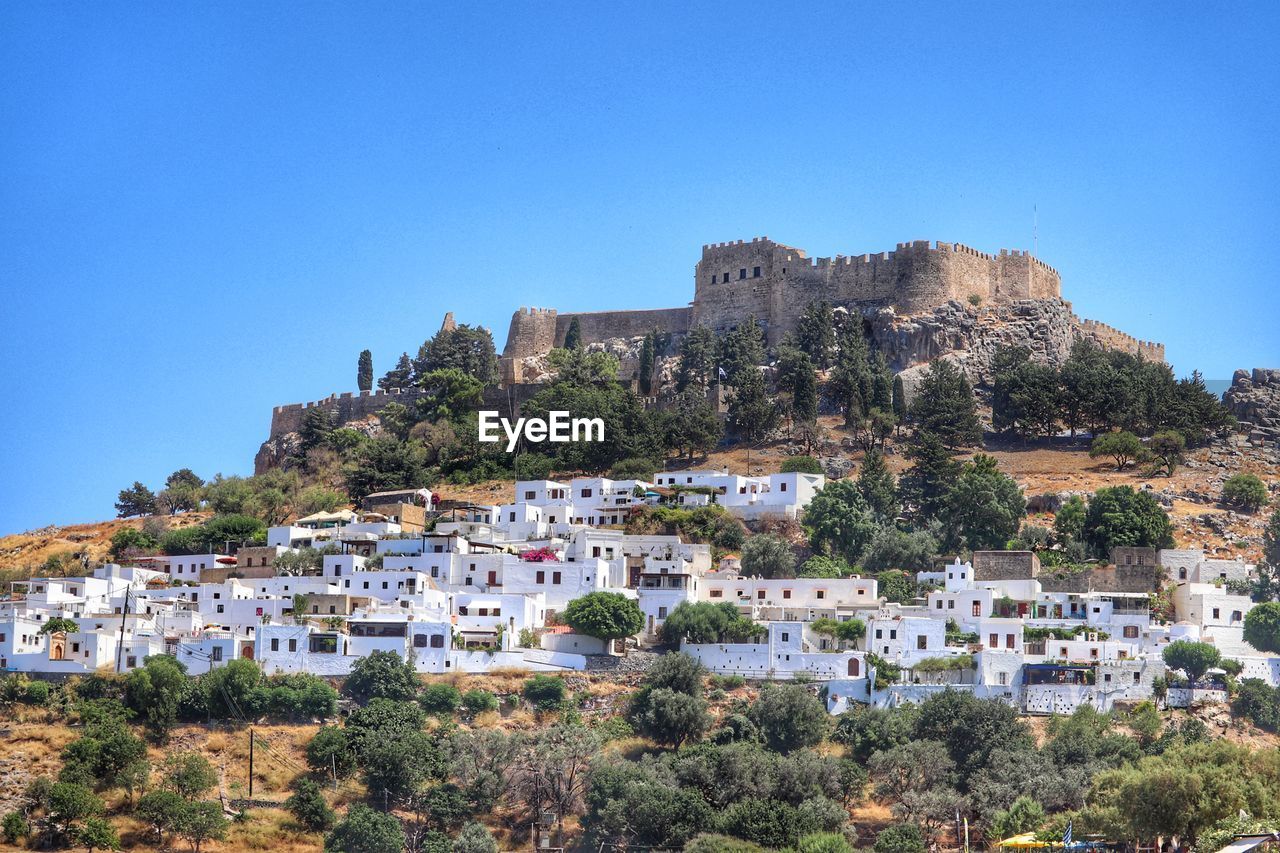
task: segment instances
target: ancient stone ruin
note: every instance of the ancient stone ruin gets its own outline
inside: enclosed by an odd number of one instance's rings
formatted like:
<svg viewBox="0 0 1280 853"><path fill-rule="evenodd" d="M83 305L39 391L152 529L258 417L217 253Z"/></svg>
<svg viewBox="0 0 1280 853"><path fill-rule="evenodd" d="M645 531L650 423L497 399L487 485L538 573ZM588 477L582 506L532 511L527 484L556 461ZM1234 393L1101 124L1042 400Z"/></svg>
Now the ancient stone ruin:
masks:
<svg viewBox="0 0 1280 853"><path fill-rule="evenodd" d="M512 318L502 360L503 381L513 385L531 379L526 369L563 341L571 323L577 319L584 343L616 348L617 341L631 341L657 329L677 339L699 324L722 333L753 317L762 324L771 345L792 329L809 304L818 300L862 315L870 338L896 371L901 371L950 354L976 381L983 379L997 347L1010 344L1027 346L1035 357L1054 364L1065 359L1074 341L1085 337L1104 347L1132 352L1157 362L1164 359L1163 345L1137 339L1102 323L1078 318L1062 296L1059 272L1024 250L1004 250L991 255L960 244L924 241L901 243L893 252L809 259L804 250L763 238L705 245L695 271L693 302L682 308L564 314L549 308L521 308Z"/></svg>

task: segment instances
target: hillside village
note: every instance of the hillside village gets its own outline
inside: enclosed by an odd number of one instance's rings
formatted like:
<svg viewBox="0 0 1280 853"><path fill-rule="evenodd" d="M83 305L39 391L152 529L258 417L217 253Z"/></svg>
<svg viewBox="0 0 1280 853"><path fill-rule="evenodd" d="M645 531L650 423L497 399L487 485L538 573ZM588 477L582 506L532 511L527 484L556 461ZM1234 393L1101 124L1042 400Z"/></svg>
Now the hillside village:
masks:
<svg viewBox="0 0 1280 853"><path fill-rule="evenodd" d="M216 849L294 845L339 851L648 848L712 851L873 846L881 853L965 845L961 813L983 844L1077 825L1093 842L1196 845L1267 827L1280 813L1280 782L1264 762L1280 726L1280 467L1275 440L1277 372L1240 373L1224 401L1117 334L1100 342L1095 324L1053 348L1030 349L1015 335L975 360L953 352L894 369L859 314L815 300L774 335L753 317L727 329L651 330L630 342L589 340L572 317L535 356L537 380L511 385L488 332L452 321L374 384L371 353L358 357L358 392L276 411L253 477L202 477L183 467L155 491L139 481L119 491L116 522L1 539L0 666L14 754L0 763L15 780L0 800L10 844L160 847L179 838ZM477 411L504 396L523 414L567 410L605 422L607 441L545 447L525 440L514 455L476 441ZM1253 786L1231 823L1213 798L1144 815L1121 804L1171 765L1217 761ZM724 794L685 765L697 757L733 777L733 761L763 762L772 794ZM1013 785L1031 763L1070 782L1063 790ZM61 741L41 729L40 720L78 727ZM58 742L60 762L23 745ZM260 743L270 770L244 769ZM1092 753L1073 762L1068 746L1083 737ZM811 791L788 762L809 762ZM225 739L246 734L250 755Z"/></svg>
<svg viewBox="0 0 1280 853"><path fill-rule="evenodd" d="M361 510L318 513L266 530L266 545L239 547L236 552L144 557L99 567L87 576L18 580L5 601L0 666L14 672L85 676L105 669L128 673L156 654L173 656L195 676L235 659L255 660L264 672L348 676L354 663L375 651L393 651L424 674L482 673L498 667L563 672L616 667L632 647L665 644L691 655L714 674L790 680L798 677L825 682L827 709L838 714L855 702L891 707L948 688L1003 699L1024 713L1070 713L1083 703L1107 711L1118 702L1156 698L1177 707L1202 698L1228 699L1222 681L1168 688L1163 652L1174 641L1206 642L1218 651L1233 675L1280 686L1280 654L1251 648L1242 638L1257 566L1192 550L1115 547L1110 555L1114 578L1106 585L1060 583L1033 551L979 551L910 577L913 594L890 601L872 577L764 577L744 574L741 558L728 554L712 565L712 545L684 542L679 535L627 534L624 525L636 509L656 506L666 496L683 509L718 506L739 519L796 518L826 484L823 475L795 473L748 477L721 471L663 471L646 480L585 479L517 481L508 504L430 511L434 497L428 489L369 494ZM563 619L572 601L610 592L635 603L644 623L639 630L615 638L573 632ZM663 628L677 610L723 604L751 626L752 637L673 635ZM1153 598L1164 589L1172 590L1171 610L1152 613ZM841 622L859 625L859 637L840 630Z"/></svg>

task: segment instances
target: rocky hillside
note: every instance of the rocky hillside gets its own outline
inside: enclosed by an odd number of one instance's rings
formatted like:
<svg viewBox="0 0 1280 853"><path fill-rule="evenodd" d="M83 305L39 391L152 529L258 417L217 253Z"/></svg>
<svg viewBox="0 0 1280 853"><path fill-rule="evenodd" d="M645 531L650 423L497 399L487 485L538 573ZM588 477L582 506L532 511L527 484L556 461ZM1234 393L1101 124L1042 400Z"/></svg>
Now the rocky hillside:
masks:
<svg viewBox="0 0 1280 853"><path fill-rule="evenodd" d="M1235 372L1231 386L1223 395L1224 402L1255 443L1280 444L1280 369L1255 368L1252 372L1241 370Z"/></svg>

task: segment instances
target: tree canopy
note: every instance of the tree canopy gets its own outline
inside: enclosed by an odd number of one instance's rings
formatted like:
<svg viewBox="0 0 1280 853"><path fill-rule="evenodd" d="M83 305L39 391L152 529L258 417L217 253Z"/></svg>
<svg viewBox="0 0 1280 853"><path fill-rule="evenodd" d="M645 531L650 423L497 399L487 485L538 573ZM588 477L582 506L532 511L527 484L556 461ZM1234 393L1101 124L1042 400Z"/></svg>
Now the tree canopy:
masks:
<svg viewBox="0 0 1280 853"><path fill-rule="evenodd" d="M604 640L620 639L638 634L644 627L644 617L636 601L618 592L597 591L574 599L565 608L561 618L576 632Z"/></svg>

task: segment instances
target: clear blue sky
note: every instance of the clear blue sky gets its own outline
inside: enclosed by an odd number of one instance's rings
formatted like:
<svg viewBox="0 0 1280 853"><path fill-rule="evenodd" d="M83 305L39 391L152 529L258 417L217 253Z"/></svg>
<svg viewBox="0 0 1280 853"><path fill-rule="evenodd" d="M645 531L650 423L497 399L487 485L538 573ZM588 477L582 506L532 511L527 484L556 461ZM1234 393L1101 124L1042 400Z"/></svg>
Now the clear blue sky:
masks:
<svg viewBox="0 0 1280 853"><path fill-rule="evenodd" d="M274 405L354 389L357 352L371 347L379 374L435 331L445 310L493 329L501 348L511 312L522 304L582 310L684 305L701 243L767 235L823 255L884 250L910 238L960 241L984 250L1031 246L1033 205L1039 208L1039 255L1059 269L1078 312L1165 343L1176 370L1226 379L1235 367L1280 366L1277 166L1280 5L1238 4L843 4L833 13L818 5L301 3L7 3L0 7L0 391L0 532L110 517L116 491L138 478L156 487L172 469L248 474Z"/></svg>

